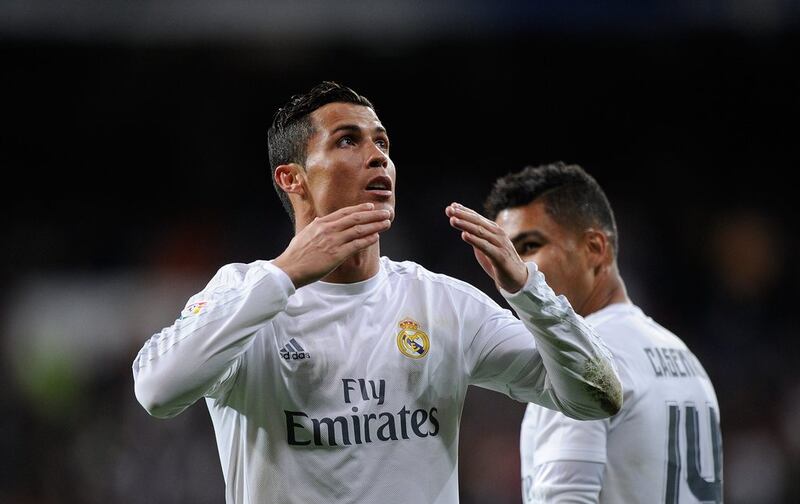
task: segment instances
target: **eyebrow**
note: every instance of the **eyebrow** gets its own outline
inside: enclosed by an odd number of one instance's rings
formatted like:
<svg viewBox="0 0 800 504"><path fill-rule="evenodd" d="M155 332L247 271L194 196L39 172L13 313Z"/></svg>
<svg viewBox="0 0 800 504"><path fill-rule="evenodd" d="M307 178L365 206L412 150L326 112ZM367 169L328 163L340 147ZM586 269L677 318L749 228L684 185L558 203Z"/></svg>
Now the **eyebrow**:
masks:
<svg viewBox="0 0 800 504"><path fill-rule="evenodd" d="M352 124L345 124L337 127L331 132L331 135L335 134L340 131L360 132L362 130L359 126ZM382 126L377 126L374 130L375 132L382 133L388 135L387 130Z"/></svg>
<svg viewBox="0 0 800 504"><path fill-rule="evenodd" d="M519 233L510 239L512 243L515 247L522 241L531 238L538 241L545 241L545 238L543 234L537 230L532 230Z"/></svg>

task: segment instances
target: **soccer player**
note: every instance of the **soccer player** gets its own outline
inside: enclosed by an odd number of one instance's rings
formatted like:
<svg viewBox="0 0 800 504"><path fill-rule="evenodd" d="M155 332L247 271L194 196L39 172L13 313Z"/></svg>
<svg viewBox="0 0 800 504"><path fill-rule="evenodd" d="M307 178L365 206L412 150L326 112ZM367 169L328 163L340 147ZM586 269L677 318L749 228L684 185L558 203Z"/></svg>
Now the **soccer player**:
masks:
<svg viewBox="0 0 800 504"><path fill-rule="evenodd" d="M497 180L485 204L486 214L507 232L521 258L535 262L556 294L565 295L576 311L592 325L614 354L624 392L623 410L609 419L581 422L535 404L528 405L521 429L521 455L524 503L581 503L672 504L722 502L722 451L717 400L712 384L698 360L679 338L658 324L631 303L617 266L618 238L614 214L600 185L579 166L559 163L524 169Z"/></svg>
<svg viewBox="0 0 800 504"><path fill-rule="evenodd" d="M533 264L523 263L499 227L467 209L453 205L446 210L525 322L519 320L468 284L427 271L413 262L397 262L380 257L379 234L389 230L394 213L396 172L389 155L389 137L369 101L350 89L328 81L297 97L277 112L267 138L275 187L295 226L295 236L278 258L223 266L204 290L191 298L175 323L148 340L133 363L136 397L151 415L169 418L204 397L214 426L229 503L330 503L335 502L458 503L457 446L463 399L470 383L499 391L519 400L535 402L583 419L605 418L620 409L621 393L610 355L599 339L563 298L557 299Z"/></svg>

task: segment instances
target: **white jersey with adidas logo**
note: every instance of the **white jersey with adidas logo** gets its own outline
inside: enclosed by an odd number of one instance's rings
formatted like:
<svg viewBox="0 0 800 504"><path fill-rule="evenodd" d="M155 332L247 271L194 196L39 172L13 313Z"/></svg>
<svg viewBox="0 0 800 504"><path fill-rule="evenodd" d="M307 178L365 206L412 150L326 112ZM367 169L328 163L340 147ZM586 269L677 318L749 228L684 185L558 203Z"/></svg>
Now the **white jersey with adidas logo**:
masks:
<svg viewBox="0 0 800 504"><path fill-rule="evenodd" d="M177 322L149 339L133 363L137 398L154 416L172 417L204 396L213 422L225 480L227 503L458 503L458 421L468 384L498 390L516 399L559 408L578 418L606 417L595 383L615 382L610 353L563 297L557 298L531 262L527 286L508 298L526 324L466 283L432 273L411 262L398 263L382 257L378 275L355 284L313 283L296 290L284 272L265 261L224 266L202 292L192 297Z"/></svg>
<svg viewBox="0 0 800 504"><path fill-rule="evenodd" d="M582 422L573 420L557 412L532 404L528 406L521 428L521 450L523 499L525 504L543 504L563 502L617 504L689 504L722 502L722 450L717 399L712 385L701 364L680 339L645 315L638 307L630 304L614 304L586 317L614 354L624 392L623 410L610 419Z"/></svg>

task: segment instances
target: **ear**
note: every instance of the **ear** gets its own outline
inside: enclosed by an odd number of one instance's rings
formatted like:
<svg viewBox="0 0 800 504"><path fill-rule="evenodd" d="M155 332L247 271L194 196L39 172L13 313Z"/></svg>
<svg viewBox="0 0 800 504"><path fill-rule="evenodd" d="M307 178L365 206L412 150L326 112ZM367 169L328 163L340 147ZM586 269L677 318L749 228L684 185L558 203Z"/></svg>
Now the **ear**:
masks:
<svg viewBox="0 0 800 504"><path fill-rule="evenodd" d="M587 259L591 268L597 273L609 264L609 260L611 256L610 244L608 238L604 232L591 228L585 231L584 240L584 244L587 255Z"/></svg>
<svg viewBox="0 0 800 504"><path fill-rule="evenodd" d="M303 169L299 164L294 163L290 163L277 166L273 175L276 183L283 191L289 194L296 194L302 197L306 195L305 173Z"/></svg>

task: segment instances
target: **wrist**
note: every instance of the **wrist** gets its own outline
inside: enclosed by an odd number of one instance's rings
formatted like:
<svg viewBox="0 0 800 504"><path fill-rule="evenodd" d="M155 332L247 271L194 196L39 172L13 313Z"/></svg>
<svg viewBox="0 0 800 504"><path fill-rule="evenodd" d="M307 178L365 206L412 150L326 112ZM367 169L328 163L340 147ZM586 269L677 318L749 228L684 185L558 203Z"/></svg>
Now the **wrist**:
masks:
<svg viewBox="0 0 800 504"><path fill-rule="evenodd" d="M288 260L282 256L280 256L269 262L271 262L275 266L282 270L287 276L291 281L295 288L296 289L301 287L308 282L304 282L296 270L292 265L292 262Z"/></svg>
<svg viewBox="0 0 800 504"><path fill-rule="evenodd" d="M527 282L529 273L527 266L524 262L520 262L515 274L510 278L506 285L499 286L505 291L511 294L516 293L523 289Z"/></svg>

